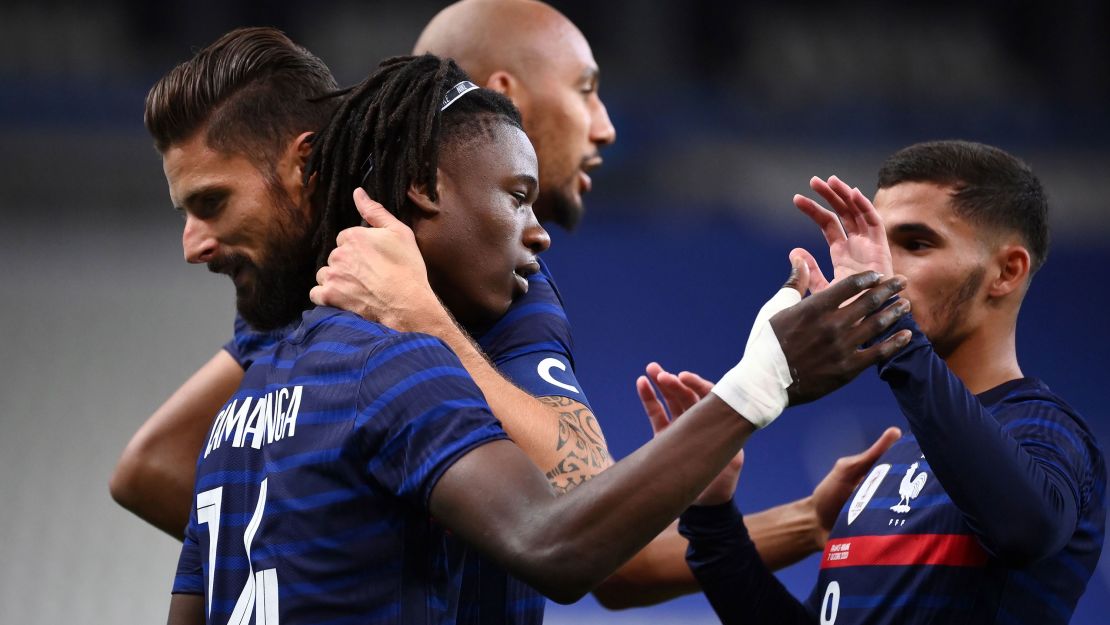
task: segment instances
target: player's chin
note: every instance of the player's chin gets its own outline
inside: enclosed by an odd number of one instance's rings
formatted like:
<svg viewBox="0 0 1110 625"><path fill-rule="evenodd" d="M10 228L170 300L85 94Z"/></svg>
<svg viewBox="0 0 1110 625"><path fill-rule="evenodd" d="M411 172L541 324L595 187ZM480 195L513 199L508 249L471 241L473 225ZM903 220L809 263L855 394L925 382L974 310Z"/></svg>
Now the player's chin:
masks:
<svg viewBox="0 0 1110 625"><path fill-rule="evenodd" d="M477 313L473 323L466 327L472 335L479 336L494 326L509 310L514 300L510 292L504 292L495 294L491 293L484 300L481 305L475 312Z"/></svg>
<svg viewBox="0 0 1110 625"><path fill-rule="evenodd" d="M527 292L528 284L526 280L514 272L509 272L508 279L502 278L496 281L494 286L487 291L488 296L484 298L483 307L486 316L494 319L498 319L508 312L514 301L520 298Z"/></svg>
<svg viewBox="0 0 1110 625"><path fill-rule="evenodd" d="M584 211L583 198L576 178L554 196L551 205L551 220L566 231L573 231L581 221Z"/></svg>

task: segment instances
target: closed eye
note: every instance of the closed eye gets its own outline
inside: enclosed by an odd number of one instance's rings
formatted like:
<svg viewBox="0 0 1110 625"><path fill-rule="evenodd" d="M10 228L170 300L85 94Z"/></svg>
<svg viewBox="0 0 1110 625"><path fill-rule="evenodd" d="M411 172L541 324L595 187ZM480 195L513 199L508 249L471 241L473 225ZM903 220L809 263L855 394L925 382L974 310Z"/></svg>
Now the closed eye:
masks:
<svg viewBox="0 0 1110 625"><path fill-rule="evenodd" d="M199 219L205 220L217 216L224 206L230 194L229 189L218 187L214 188L201 189L189 195L178 209L182 210Z"/></svg>

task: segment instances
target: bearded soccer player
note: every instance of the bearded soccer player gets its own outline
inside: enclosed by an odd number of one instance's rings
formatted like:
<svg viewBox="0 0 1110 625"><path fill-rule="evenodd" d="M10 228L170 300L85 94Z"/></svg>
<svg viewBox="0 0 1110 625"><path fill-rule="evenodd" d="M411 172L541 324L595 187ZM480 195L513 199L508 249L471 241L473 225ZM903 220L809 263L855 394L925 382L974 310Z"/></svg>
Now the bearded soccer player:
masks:
<svg viewBox="0 0 1110 625"><path fill-rule="evenodd" d="M743 522L723 489L685 512L681 530L692 540L688 560L724 623L1067 623L1097 564L1104 540L1106 469L1102 452L1085 420L1041 380L1026 375L1018 364L1015 345L1016 317L1032 278L1048 254L1047 202L1040 182L1025 164L999 149L971 142L944 141L913 145L894 154L881 168L874 204L836 178L810 183L831 205L836 214L799 195L794 202L822 227L832 254L837 278L865 267L907 275L910 284L902 295L915 309L891 328L914 333L910 347L878 366L879 376L890 385L912 433L886 452L839 515L824 552L816 588L806 604L799 604L766 570L738 528ZM817 271L812 256L796 250Z"/></svg>

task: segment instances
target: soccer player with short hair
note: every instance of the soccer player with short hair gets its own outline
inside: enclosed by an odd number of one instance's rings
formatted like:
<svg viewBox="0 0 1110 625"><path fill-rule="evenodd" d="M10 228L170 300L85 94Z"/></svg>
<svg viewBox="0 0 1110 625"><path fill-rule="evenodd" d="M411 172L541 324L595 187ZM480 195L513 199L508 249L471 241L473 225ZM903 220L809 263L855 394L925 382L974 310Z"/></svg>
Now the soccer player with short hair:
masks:
<svg viewBox="0 0 1110 625"><path fill-rule="evenodd" d="M743 522L731 503L691 508L683 516L682 530L691 540L689 562L723 622L920 623L1067 623L1097 563L1104 541L1106 470L1103 453L1084 419L1044 383L1023 373L1016 358L1016 317L1031 280L1048 255L1047 201L1042 186L1026 164L997 148L962 140L915 144L892 155L881 168L874 205L838 179L813 179L810 185L830 203L835 213L800 195L794 202L821 226L830 246L837 278L865 268L907 275L910 284L901 296L912 301L914 310L890 329L914 333L909 347L878 366L879 376L889 384L913 433L887 450L841 512L824 551L817 585L807 604L799 604L762 566L750 543L735 528ZM819 291L824 281L807 251L795 250L796 259L807 259ZM730 498L723 491L701 501L709 504Z"/></svg>
<svg viewBox="0 0 1110 625"><path fill-rule="evenodd" d="M299 324L247 370L241 387L217 415L198 463L195 506L181 555L169 621L173 625L207 622L325 622L339 620L454 623L459 606L467 543L557 601L573 601L597 584L657 533L727 464L754 430L771 422L787 405L812 400L840 386L869 364L893 354L909 340L903 332L861 351L858 346L890 326L902 310L876 310L905 284L867 271L802 302L809 272L798 262L792 281L760 312L742 362L676 426L599 477L560 497L523 451L510 442L456 356L437 338L397 331L335 308L319 307L305 312ZM336 244L331 236L358 216L348 190L361 186L381 199L389 213L408 225L427 257L428 274L458 318L478 327L494 322L527 287L520 273L529 273L549 241L531 209L538 187L537 159L512 105L500 95L474 86L452 62L427 55L386 60L367 80L346 92L330 123L315 139L305 176L320 208L316 224L321 258ZM167 151L167 171L188 168L189 156ZM461 266L453 252L463 247L482 260ZM826 361L851 363L829 372ZM273 280L301 280L288 271ZM700 463L681 462L697 453Z"/></svg>
<svg viewBox="0 0 1110 625"><path fill-rule="evenodd" d="M322 97L338 88L335 79L323 61L273 28L243 28L227 33L163 76L148 93L143 118L161 156L175 151L182 166L166 172L175 207L184 217L182 240L185 260L228 275L236 285L235 336L149 416L127 445L111 477L110 492L117 502L180 541L189 515L196 459L211 420L241 382L244 370L286 331L274 320L311 306L307 294L316 260L311 247L309 196L303 181L303 167L311 149L311 135L329 121L336 101ZM307 277L309 284L286 284L275 277L291 271Z"/></svg>

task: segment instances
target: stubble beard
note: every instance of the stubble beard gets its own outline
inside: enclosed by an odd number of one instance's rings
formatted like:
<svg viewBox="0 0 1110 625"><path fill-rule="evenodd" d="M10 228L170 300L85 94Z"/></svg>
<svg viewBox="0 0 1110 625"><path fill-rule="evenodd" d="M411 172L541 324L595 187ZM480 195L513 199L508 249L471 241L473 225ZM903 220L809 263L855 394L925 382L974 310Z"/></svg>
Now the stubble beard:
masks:
<svg viewBox="0 0 1110 625"><path fill-rule="evenodd" d="M979 265L970 271L953 292L938 305L933 316L936 328L929 337L938 355L946 359L965 339L968 331L961 328L966 322L970 305L978 292L986 273L986 266Z"/></svg>

